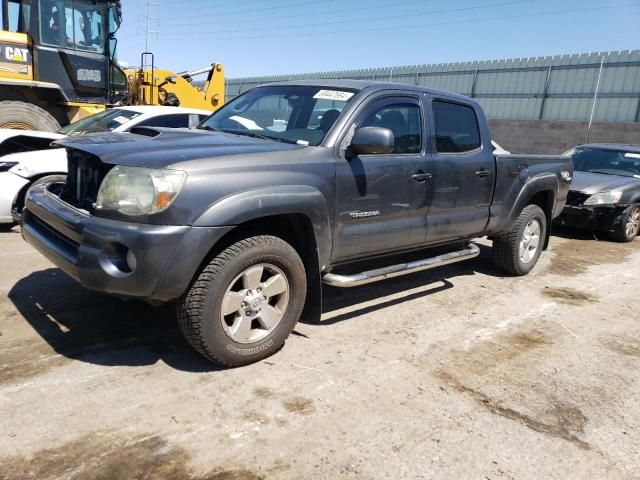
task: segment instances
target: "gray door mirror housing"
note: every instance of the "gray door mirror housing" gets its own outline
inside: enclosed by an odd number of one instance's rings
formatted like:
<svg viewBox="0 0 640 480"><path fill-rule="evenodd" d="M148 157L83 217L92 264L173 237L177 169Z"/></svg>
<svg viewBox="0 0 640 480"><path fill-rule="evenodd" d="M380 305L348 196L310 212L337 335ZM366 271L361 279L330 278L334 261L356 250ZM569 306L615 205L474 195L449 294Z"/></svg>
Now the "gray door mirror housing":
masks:
<svg viewBox="0 0 640 480"><path fill-rule="evenodd" d="M359 155L389 154L393 152L395 144L395 140L393 132L389 129L381 127L372 126L359 128L355 132L350 145L347 151L347 159Z"/></svg>

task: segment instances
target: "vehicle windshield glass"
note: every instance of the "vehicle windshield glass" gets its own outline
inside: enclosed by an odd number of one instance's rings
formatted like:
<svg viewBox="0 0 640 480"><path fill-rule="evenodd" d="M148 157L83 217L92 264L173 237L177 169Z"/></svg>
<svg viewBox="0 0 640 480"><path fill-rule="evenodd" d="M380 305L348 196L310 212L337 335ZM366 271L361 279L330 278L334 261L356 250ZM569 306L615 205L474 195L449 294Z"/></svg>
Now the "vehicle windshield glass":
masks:
<svg viewBox="0 0 640 480"><path fill-rule="evenodd" d="M93 1L71 0L44 0L41 5L40 18L40 31L42 43L63 48L87 51L101 54L105 54L105 34L108 17L106 4L97 4Z"/></svg>
<svg viewBox="0 0 640 480"><path fill-rule="evenodd" d="M66 135L75 135L87 133L96 133L109 132L129 122L141 114L130 110L115 109L104 111L90 116L59 129L58 133Z"/></svg>
<svg viewBox="0 0 640 480"><path fill-rule="evenodd" d="M320 144L341 113L351 100L357 91L352 89L305 86L284 86L258 87L233 100L218 110L201 124L199 128L208 129L241 135L251 136L284 142L315 146Z"/></svg>
<svg viewBox="0 0 640 480"><path fill-rule="evenodd" d="M589 147L577 147L564 154L571 157L576 171L581 171L614 175L640 177L640 153L634 153L623 150L601 149Z"/></svg>

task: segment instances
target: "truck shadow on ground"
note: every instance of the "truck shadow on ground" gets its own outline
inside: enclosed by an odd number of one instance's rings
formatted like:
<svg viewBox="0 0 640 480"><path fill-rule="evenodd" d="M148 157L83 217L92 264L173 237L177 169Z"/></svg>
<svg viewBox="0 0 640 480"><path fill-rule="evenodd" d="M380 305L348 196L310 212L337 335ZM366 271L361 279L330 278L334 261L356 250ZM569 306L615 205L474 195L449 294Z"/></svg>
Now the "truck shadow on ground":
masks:
<svg viewBox="0 0 640 480"><path fill-rule="evenodd" d="M480 244L480 254L477 258L456 264L440 267L358 287L345 289L329 287L324 287L323 310L323 317L330 317L322 320L321 325L330 325L343 321L350 320L362 315L427 296L436 294L455 287L453 281L456 277L467 276L472 276L478 273L495 277L505 277L505 273L493 266L490 247ZM411 261L426 258L431 254L428 250L413 253L408 256L402 256L402 261ZM330 313L353 307L357 308L335 315ZM381 301L375 301L382 298L386 299Z"/></svg>
<svg viewBox="0 0 640 480"><path fill-rule="evenodd" d="M125 301L86 290L58 269L51 268L33 273L18 281L9 292L9 297L21 315L55 352L67 358L105 366L146 366L161 361L174 368L190 372L206 372L218 369L200 356L185 342L178 328L172 303L157 308L138 301ZM481 245L481 256L473 260L353 289L325 288L323 314L348 309L324 321L320 325L328 325L352 319L385 308L454 288L453 278L462 276L473 275L477 272L499 276L504 275L492 266L490 248ZM394 297L371 304L372 299Z"/></svg>
<svg viewBox="0 0 640 480"><path fill-rule="evenodd" d="M138 301L125 301L91 292L83 288L59 269L52 268L33 273L17 282L9 293L9 297L21 315L48 344L59 354L71 359L107 366L140 366L151 365L161 360L172 367L183 371L202 372L216 370L215 366L199 356L184 340L178 329L172 303L157 308Z"/></svg>

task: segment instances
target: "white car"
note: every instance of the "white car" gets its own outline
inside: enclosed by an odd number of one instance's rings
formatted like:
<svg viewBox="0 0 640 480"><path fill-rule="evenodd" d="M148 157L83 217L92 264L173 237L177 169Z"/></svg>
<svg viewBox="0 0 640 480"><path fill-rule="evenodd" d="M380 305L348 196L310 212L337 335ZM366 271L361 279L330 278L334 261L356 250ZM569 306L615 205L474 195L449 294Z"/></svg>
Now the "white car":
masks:
<svg viewBox="0 0 640 480"><path fill-rule="evenodd" d="M491 143L494 150L493 151L494 155L508 155L511 153L510 152L506 150L496 142L492 139Z"/></svg>
<svg viewBox="0 0 640 480"><path fill-rule="evenodd" d="M112 108L80 120L62 128L56 133L0 129L0 227L8 228L19 220L19 215L22 208L26 191L38 180L51 175L65 175L67 170L67 161L65 149L49 147L52 141L72 135L107 132L126 132L135 127L157 127L186 128L195 126L211 114L209 111L176 107L152 106L128 106Z"/></svg>

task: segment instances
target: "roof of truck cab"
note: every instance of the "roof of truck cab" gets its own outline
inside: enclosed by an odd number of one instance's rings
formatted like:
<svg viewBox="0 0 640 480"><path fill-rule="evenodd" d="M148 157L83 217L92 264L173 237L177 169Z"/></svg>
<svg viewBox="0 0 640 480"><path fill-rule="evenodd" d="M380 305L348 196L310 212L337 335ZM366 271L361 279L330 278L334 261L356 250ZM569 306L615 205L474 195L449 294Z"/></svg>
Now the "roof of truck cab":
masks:
<svg viewBox="0 0 640 480"><path fill-rule="evenodd" d="M579 147L586 147L595 148L603 150L620 150L631 153L640 153L640 145L628 144L612 144L614 143L609 144L603 143L599 144L593 143L595 144L589 144L579 145Z"/></svg>
<svg viewBox="0 0 640 480"><path fill-rule="evenodd" d="M322 79L321 79L315 80L292 80L280 82L269 83L261 86L278 86L282 85L301 86L311 86L338 89L352 89L361 91L366 89L385 90L391 89L406 90L459 99L467 102L471 101L477 103L475 100L469 97L452 92L411 85L409 84L379 81L361 80Z"/></svg>

